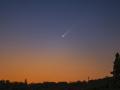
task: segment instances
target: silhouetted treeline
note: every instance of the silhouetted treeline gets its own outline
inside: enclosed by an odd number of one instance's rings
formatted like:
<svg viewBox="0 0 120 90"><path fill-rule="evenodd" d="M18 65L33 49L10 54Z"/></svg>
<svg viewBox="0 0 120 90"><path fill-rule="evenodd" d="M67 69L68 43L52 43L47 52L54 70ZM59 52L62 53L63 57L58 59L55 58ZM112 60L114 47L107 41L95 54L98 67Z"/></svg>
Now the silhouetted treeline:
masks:
<svg viewBox="0 0 120 90"><path fill-rule="evenodd" d="M113 71L110 73L114 76L108 77L106 77L101 79L91 80L85 81L69 82L70 83L66 82L57 82L59 83L54 82L50 82L36 83L32 83L28 84L26 79L24 82L12 82L8 80L0 80L0 90L120 90L120 57L119 53L117 53L115 59L113 67Z"/></svg>
<svg viewBox="0 0 120 90"><path fill-rule="evenodd" d="M27 84L24 82L11 82L7 80L1 80L0 83L0 90L120 90L120 80L116 80L112 77L106 77L106 78L95 80L83 81L71 82L67 83L69 82L61 82L55 83L57 82L52 82L36 83Z"/></svg>

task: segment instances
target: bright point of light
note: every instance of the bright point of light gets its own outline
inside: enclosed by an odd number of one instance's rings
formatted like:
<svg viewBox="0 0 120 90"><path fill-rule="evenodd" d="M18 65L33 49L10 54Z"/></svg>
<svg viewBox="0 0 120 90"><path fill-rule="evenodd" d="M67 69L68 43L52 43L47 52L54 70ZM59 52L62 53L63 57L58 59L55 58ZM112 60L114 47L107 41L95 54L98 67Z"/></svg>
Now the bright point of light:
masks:
<svg viewBox="0 0 120 90"><path fill-rule="evenodd" d="M60 36L63 38L66 36L64 35Z"/></svg>
<svg viewBox="0 0 120 90"><path fill-rule="evenodd" d="M64 38L68 35L70 31L66 31L61 37Z"/></svg>

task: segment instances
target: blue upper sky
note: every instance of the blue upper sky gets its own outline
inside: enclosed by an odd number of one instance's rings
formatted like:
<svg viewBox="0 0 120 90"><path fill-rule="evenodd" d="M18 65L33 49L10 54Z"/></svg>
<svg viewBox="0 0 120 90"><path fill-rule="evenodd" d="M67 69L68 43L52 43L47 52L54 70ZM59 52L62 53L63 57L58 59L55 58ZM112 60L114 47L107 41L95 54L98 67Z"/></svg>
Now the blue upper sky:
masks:
<svg viewBox="0 0 120 90"><path fill-rule="evenodd" d="M11 37L15 36L16 38L20 37L31 38L35 40L43 39L47 40L51 41L50 40L54 41L54 39L58 39L63 33L70 29L73 29L70 34L67 38L77 42L75 43L79 43L82 39L82 43L90 44L90 43L94 44L95 43L104 43L108 42L110 44L119 44L118 41L120 37L119 35L120 33L119 27L120 19L120 5L119 7L120 1L118 0L68 0L15 0L9 1L11 0L1 0L0 3L0 24L1 24L0 37Z"/></svg>

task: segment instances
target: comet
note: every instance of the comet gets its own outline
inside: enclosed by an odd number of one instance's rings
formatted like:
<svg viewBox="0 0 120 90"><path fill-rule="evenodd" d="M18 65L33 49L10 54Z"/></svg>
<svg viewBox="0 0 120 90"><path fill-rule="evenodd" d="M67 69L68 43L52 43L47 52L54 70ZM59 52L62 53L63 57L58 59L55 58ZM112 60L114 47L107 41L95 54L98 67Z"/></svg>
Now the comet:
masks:
<svg viewBox="0 0 120 90"><path fill-rule="evenodd" d="M67 31L60 36L63 38L64 38L69 34L71 30L69 30Z"/></svg>
<svg viewBox="0 0 120 90"><path fill-rule="evenodd" d="M64 32L61 36L63 38L64 38L73 30L74 24L72 24L71 27L72 28L70 28Z"/></svg>

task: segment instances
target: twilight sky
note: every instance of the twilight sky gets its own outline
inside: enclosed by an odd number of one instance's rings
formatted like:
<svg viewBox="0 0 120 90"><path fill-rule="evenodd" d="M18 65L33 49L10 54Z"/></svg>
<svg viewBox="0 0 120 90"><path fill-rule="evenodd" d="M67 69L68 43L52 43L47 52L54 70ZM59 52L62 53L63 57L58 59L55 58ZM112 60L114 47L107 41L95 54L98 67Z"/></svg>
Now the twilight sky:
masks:
<svg viewBox="0 0 120 90"><path fill-rule="evenodd" d="M120 20L120 0L0 0L0 79L8 79L12 80L23 81L26 77L30 82L55 81L66 81L87 80L88 76L92 79L99 78L109 75L112 68L113 63L114 59L114 54L120 50L120 24L119 26Z"/></svg>

